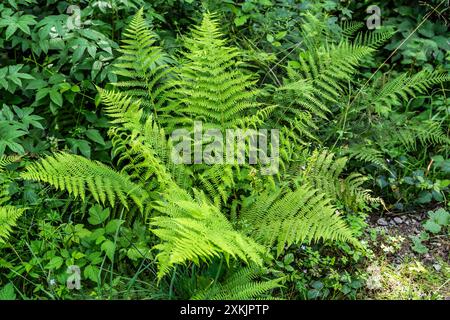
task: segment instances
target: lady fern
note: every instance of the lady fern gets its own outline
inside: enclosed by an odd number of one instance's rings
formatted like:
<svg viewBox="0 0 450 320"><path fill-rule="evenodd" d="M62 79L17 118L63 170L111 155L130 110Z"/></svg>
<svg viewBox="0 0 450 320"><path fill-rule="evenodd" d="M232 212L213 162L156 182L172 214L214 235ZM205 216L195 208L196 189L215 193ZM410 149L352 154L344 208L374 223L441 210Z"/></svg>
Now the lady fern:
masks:
<svg viewBox="0 0 450 320"><path fill-rule="evenodd" d="M229 165L175 165L171 160L172 141L166 137L174 130L174 125L191 124L195 120L203 120L205 128L212 127L224 130L238 126L246 128L271 127L276 121L278 107L274 105L265 108L257 101L258 91L255 87L256 79L240 66L238 49L227 46L219 29L217 17L205 13L202 23L193 29L190 37L184 40L185 48L176 68L171 69L161 49L155 44L154 37L145 25L141 11L135 16L126 32L121 57L116 65L119 75L125 80L116 83L114 91L98 88L106 115L110 117L112 126L109 131L113 146L115 170L101 163L66 153L52 155L28 166L23 178L48 183L83 200L89 192L97 202L112 206L119 204L131 211L134 207L150 215L150 230L158 237L154 247L158 264L158 278L165 276L177 265L200 264L221 256L228 262L233 259L260 266L269 258L270 247L276 243L278 255L282 253L286 245L320 240L358 242L332 204L331 193L325 194L316 190L312 181L293 189L281 187L278 192L261 193L258 185L245 186L244 192L234 178L241 175L239 168ZM304 92L300 93L306 112L292 108L299 128L321 112L329 113L328 103L335 102L343 88L342 82L348 81L358 61L372 49L341 43L315 53L302 55L303 70L297 70ZM233 285L241 288L241 294L226 295L227 286L215 293L219 297L249 297L274 287L275 283L239 285L231 279ZM297 141L289 141L289 127L280 121L277 126L283 132L284 138L282 154L287 162L299 149ZM274 186L285 178L281 173L275 178L264 178L263 183ZM324 173L331 167L322 166L321 175L334 177L342 168L334 168L329 176ZM237 204L236 195L241 193L244 198L250 193L243 206ZM247 183L251 178L250 174L242 180ZM352 54L352 58L344 59L345 54ZM255 168L245 167L250 173ZM230 206L231 197L234 204Z"/></svg>
<svg viewBox="0 0 450 320"><path fill-rule="evenodd" d="M184 119L177 117L177 121L192 121L196 119L204 121L206 127L208 125L225 129L233 127L250 110L257 110L261 106L256 100L258 92L254 87L256 79L242 69L237 60L239 53L236 48L228 47L219 29L219 23L213 14L205 14L200 25L192 29L192 35L184 40L185 49L182 53L183 58L177 71L175 95L177 102L177 111Z"/></svg>
<svg viewBox="0 0 450 320"><path fill-rule="evenodd" d="M6 205L8 206L0 206L0 244L6 242L9 237L13 227L17 225L17 221L20 217L26 210L22 208L17 208L12 206Z"/></svg>
<svg viewBox="0 0 450 320"><path fill-rule="evenodd" d="M86 196L86 191L89 191L97 202L104 204L108 201L113 208L117 201L127 208L136 205L142 212L148 198L148 194L142 187L134 183L125 175L121 174L101 163L84 158L80 156L64 153L60 153L53 156L49 156L36 163L34 163L28 166L26 172L21 174L24 179L46 182L58 189L68 191L72 196L79 197L84 200Z"/></svg>
<svg viewBox="0 0 450 320"><path fill-rule="evenodd" d="M213 283L210 287L195 294L191 299L196 300L248 300L260 297L269 298L268 292L280 287L281 278L277 279L262 281L257 281L261 274L261 269L253 266L241 268L235 270L231 270L225 279L220 284Z"/></svg>
<svg viewBox="0 0 450 320"><path fill-rule="evenodd" d="M157 257L159 264L159 277L164 276L174 264L184 264L190 261L198 264L202 261L207 262L213 258L224 255L227 261L231 258L239 258L244 261L251 262L262 265L265 248L234 229L231 224L215 206L210 203L203 194L198 194L195 200L181 190L168 190L164 202L159 202L157 209L165 215L153 218L151 224L153 232L163 241L154 248L159 250Z"/></svg>
<svg viewBox="0 0 450 320"><path fill-rule="evenodd" d="M303 186L295 190L290 190L274 192L266 192L262 194L250 205L241 212L240 218L248 227L250 235L265 245L270 247L275 243L278 256L284 251L285 247L298 243L307 243L320 240L345 241L358 245L358 241L353 237L352 233L325 195L307 186Z"/></svg>
<svg viewBox="0 0 450 320"><path fill-rule="evenodd" d="M123 34L122 45L118 52L122 53L115 64L115 73L119 76L122 81L112 84L126 94L133 98L140 99L145 109L153 113L156 119L161 112L163 117L162 109L167 105L170 86L170 81L164 81L171 77L170 73L172 69L171 65L172 61L162 50L162 48L156 45L156 36L149 29L143 16L143 8L133 18L128 27Z"/></svg>

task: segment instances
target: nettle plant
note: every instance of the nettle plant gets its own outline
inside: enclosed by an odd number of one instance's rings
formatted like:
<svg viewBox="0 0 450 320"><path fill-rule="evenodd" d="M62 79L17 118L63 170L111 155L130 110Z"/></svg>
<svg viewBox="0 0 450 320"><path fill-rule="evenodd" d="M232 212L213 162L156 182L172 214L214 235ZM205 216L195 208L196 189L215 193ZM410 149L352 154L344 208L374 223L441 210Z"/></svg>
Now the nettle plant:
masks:
<svg viewBox="0 0 450 320"><path fill-rule="evenodd" d="M280 256L290 245L315 241L347 242L356 246L360 245L336 207L337 202L360 207L373 200L366 190L361 189L361 177L354 175L341 179L346 159L337 157L325 150L308 153L298 139L291 140L287 133L291 128L281 121L276 127L271 127L277 120L270 117L277 106L259 103L259 91L255 86L257 79L240 65L238 49L227 46L214 15L205 13L202 23L192 29L191 36L184 39L185 46L176 61L165 54L155 42L155 37L145 24L141 10L133 19L125 32L121 49L122 55L116 65L119 82L113 84L113 90L98 88L106 113L110 118L111 127L109 131L115 156L113 168L77 155L66 153L56 153L28 166L23 178L47 183L85 201L93 199L129 221L136 219L148 219L151 232L156 235L154 248L158 265L158 279L162 278L178 265L203 264L219 258L230 264L232 260L240 260L252 266L262 266L274 256ZM280 129L280 171L274 176L260 174L261 164L174 164L171 155L173 142L167 137L180 125L190 129L195 121L202 121L206 128L228 129L273 128ZM247 298L280 285L277 281L252 286L246 293ZM298 112L295 106L290 106L291 112Z"/></svg>

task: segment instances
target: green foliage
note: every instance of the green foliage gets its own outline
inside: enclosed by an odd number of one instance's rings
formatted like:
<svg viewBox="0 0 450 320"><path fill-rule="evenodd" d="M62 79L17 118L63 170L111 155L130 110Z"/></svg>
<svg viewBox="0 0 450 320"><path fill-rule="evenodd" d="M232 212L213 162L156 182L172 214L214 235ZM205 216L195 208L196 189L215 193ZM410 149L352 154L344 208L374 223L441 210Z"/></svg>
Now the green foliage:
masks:
<svg viewBox="0 0 450 320"><path fill-rule="evenodd" d="M86 196L86 190L89 190L96 201L105 204L106 200L114 208L116 201L129 208L129 198L142 212L147 197L146 192L139 186L130 181L128 177L117 172L98 162L92 161L76 155L60 153L52 157L47 157L43 159L38 163L28 166L27 171L21 175L26 179L35 180L49 183L59 190L66 190L71 194L84 200Z"/></svg>
<svg viewBox="0 0 450 320"><path fill-rule="evenodd" d="M429 242L434 237L441 233L445 233L446 228L447 230L450 223L450 215L448 211L443 208L441 208L435 211L428 211L428 218L423 224L424 231L417 236L411 236L412 244L412 249L419 254L425 254L429 252L429 249L426 242Z"/></svg>
<svg viewBox="0 0 450 320"><path fill-rule="evenodd" d="M5 243L8 239L13 227L17 225L17 221L23 213L24 213L25 209L21 209L10 206L0 206L0 243Z"/></svg>
<svg viewBox="0 0 450 320"><path fill-rule="evenodd" d="M432 211L428 211L429 219L425 222L424 226L423 224L425 230L430 232L434 234L440 233L442 229L447 227L450 223L450 214L443 208L438 209L440 210Z"/></svg>
<svg viewBox="0 0 450 320"><path fill-rule="evenodd" d="M155 117L160 113L160 109L166 104L170 86L169 82L164 81L169 75L170 69L169 64L170 58L163 52L161 48L155 45L156 37L149 29L143 16L142 8L134 17L123 34L123 44L119 50L121 54L115 65L116 69L115 74L122 77L127 80L114 83L114 86L121 89L122 92L141 100L142 105L152 111Z"/></svg>
<svg viewBox="0 0 450 320"><path fill-rule="evenodd" d="M14 289L14 285L11 283L10 283L6 285L0 290L0 300L16 300L16 294Z"/></svg>
<svg viewBox="0 0 450 320"><path fill-rule="evenodd" d="M164 276L173 265L191 261L198 264L202 261L208 261L223 254L228 262L230 257L262 265L262 257L265 252L264 247L259 245L249 238L234 230L231 224L216 207L208 203L204 195L199 195L195 202L180 190L168 189L167 203L159 203L158 210L166 215L153 218L151 224L154 233L163 241L154 247L160 251L157 257L160 265L159 276Z"/></svg>
<svg viewBox="0 0 450 320"><path fill-rule="evenodd" d="M131 153L136 154L138 160L125 165L120 173L101 164L77 156L63 153L48 157L35 164L30 165L21 177L49 183L56 187L84 199L86 190L90 191L96 201L105 204L106 199L113 208L117 198L125 208L130 208L128 197L142 212L150 199L146 183L153 174L146 174L136 182L131 182L142 175L142 170L148 170L156 176L159 183L155 190L167 194L164 202L156 201L156 209L164 215L151 218L152 232L162 241L154 247L158 251L159 277L164 276L174 265L185 264L189 261L199 264L222 254L228 262L230 257L262 265L265 248L235 229L222 212L208 201L206 197L194 189L195 199L189 196L189 190L182 190L173 178L167 159L167 150L171 146L164 143L164 135L153 122L153 117L144 113L146 105L142 105L136 95L99 89L106 106L105 112L112 118L111 123L116 127L111 130L116 153L125 155L118 159L120 163L132 158ZM185 40L188 51L176 72L179 83L174 97L187 107L179 109L194 119L198 117L223 128L234 125L240 118L246 117L242 113L248 108L258 106L251 100L255 93L248 88L252 83L247 76L234 67L237 50L225 47L217 26L217 22L206 13L202 24L192 31L194 36ZM282 195L278 201L268 204L254 215L243 213L241 218L253 222L254 232L249 233L268 246L272 243L260 235L278 235L278 254L282 251L285 243L289 244L320 239L347 241L358 244L332 206L328 206L329 200L311 189L298 189ZM142 28L141 11L131 23L131 28ZM158 49L151 49L137 54L149 58L160 53ZM280 227L275 220L280 211L286 214L285 225ZM141 43L125 51L125 56L138 51ZM194 70L200 70L201 77L192 78ZM128 176L126 172L130 169L140 174ZM206 114L197 114L201 105ZM294 226L295 231L285 230L289 226ZM229 111L233 104L239 109ZM126 131L132 139L122 136ZM198 89L188 88L194 84ZM140 158L146 165L141 165Z"/></svg>
<svg viewBox="0 0 450 320"><path fill-rule="evenodd" d="M277 279L265 281L254 281L261 273L261 271L254 267L248 267L237 270L230 270L228 276L223 281L223 282L216 285L212 284L209 288L199 293L191 298L195 300L248 300L257 298L263 296L266 292L280 287L280 279Z"/></svg>
<svg viewBox="0 0 450 320"><path fill-rule="evenodd" d="M329 200L322 194L313 189L304 187L293 190L263 193L259 198L256 198L254 203L243 211L240 217L250 230L250 234L258 240L267 245L270 246L276 242L277 246L277 255L281 254L286 246L290 246L294 243L306 243L322 239L336 241L346 241L358 245L358 243L333 206L329 205Z"/></svg>
<svg viewBox="0 0 450 320"><path fill-rule="evenodd" d="M206 14L203 19L201 25L193 28L191 37L184 39L185 50L182 54L184 58L179 68L176 72L178 76L176 80L175 99L177 99L177 112L191 121L196 120L201 120L205 122L205 126L218 126L223 129L233 127L245 114L247 110L256 109L259 105L256 101L257 92L253 87L255 83L251 76L241 69L237 60L239 53L236 48L228 47L218 26L218 22L214 15ZM177 118L178 122L182 122L181 118Z"/></svg>

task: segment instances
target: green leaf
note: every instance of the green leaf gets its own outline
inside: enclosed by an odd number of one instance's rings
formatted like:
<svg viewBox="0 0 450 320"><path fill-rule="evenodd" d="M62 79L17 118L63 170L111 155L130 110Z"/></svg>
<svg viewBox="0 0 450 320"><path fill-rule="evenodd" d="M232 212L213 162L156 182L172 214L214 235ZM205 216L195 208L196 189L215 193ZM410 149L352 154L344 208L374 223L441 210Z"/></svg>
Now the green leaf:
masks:
<svg viewBox="0 0 450 320"><path fill-rule="evenodd" d="M57 105L61 107L63 104L63 100L62 95L57 88L54 87L50 92L50 97L53 102Z"/></svg>
<svg viewBox="0 0 450 320"><path fill-rule="evenodd" d="M412 241L413 241L413 245L411 248L416 252L420 254L424 254L428 252L428 248L424 245L422 243L419 237L415 236L417 237L411 237Z"/></svg>
<svg viewBox="0 0 450 320"><path fill-rule="evenodd" d="M84 157L90 158L91 154L91 151L90 144L88 141L80 139L67 138L66 141L70 144L71 148L71 150L75 153L76 153L78 149Z"/></svg>
<svg viewBox="0 0 450 320"><path fill-rule="evenodd" d="M430 232L435 233L435 234L440 232L441 230L441 226L434 221L432 220L427 220L425 224L424 225L424 229Z"/></svg>
<svg viewBox="0 0 450 320"><path fill-rule="evenodd" d="M114 257L115 246L113 242L111 240L107 240L103 242L101 246L101 250L104 251L108 258L112 261Z"/></svg>
<svg viewBox="0 0 450 320"><path fill-rule="evenodd" d="M6 32L6 40L7 40L14 34L18 27L16 24L11 24L7 27Z"/></svg>
<svg viewBox="0 0 450 320"><path fill-rule="evenodd" d="M235 25L238 27L243 25L247 22L248 16L244 15L238 17L237 16L234 20Z"/></svg>
<svg viewBox="0 0 450 320"><path fill-rule="evenodd" d="M0 300L15 300L16 298L16 296L14 286L12 283L7 283L0 291Z"/></svg>
<svg viewBox="0 0 450 320"><path fill-rule="evenodd" d="M86 131L86 135L89 139L102 145L104 145L106 144L103 138L99 132L98 130L94 129L89 129Z"/></svg>
<svg viewBox="0 0 450 320"><path fill-rule="evenodd" d="M36 101L37 101L45 97L49 94L50 90L48 88L44 88L39 90L38 91L36 95Z"/></svg>
<svg viewBox="0 0 450 320"><path fill-rule="evenodd" d="M60 268L64 262L64 261L62 257L53 257L50 261L45 267L45 269L48 269L55 270Z"/></svg>
<svg viewBox="0 0 450 320"><path fill-rule="evenodd" d="M422 191L419 195L419 197L416 201L421 204L425 204L431 202L432 200L432 194L430 192L426 191Z"/></svg>
<svg viewBox="0 0 450 320"><path fill-rule="evenodd" d="M104 209L99 205L94 205L94 206L90 208L89 213L90 217L88 218L88 222L93 225L98 225L102 223L109 217L110 213L109 208Z"/></svg>
<svg viewBox="0 0 450 320"><path fill-rule="evenodd" d="M441 226L446 226L450 224L450 213L445 210L444 208L440 208L440 209L434 212L430 211L429 214L430 219L434 220L433 221Z"/></svg>
<svg viewBox="0 0 450 320"><path fill-rule="evenodd" d="M91 74L91 78L94 79L95 79L95 78L100 70L101 70L103 63L100 61L95 61L92 66Z"/></svg>
<svg viewBox="0 0 450 320"><path fill-rule="evenodd" d="M112 234L116 233L120 226L125 222L124 220L114 219L110 221L109 221L105 228L106 233L108 234Z"/></svg>
<svg viewBox="0 0 450 320"><path fill-rule="evenodd" d="M287 254L284 258L284 264L287 265L291 264L294 260L294 255L291 253Z"/></svg>
<svg viewBox="0 0 450 320"><path fill-rule="evenodd" d="M93 265L87 265L83 272L85 278L90 280L96 283L98 283L99 280L100 270L99 268Z"/></svg>

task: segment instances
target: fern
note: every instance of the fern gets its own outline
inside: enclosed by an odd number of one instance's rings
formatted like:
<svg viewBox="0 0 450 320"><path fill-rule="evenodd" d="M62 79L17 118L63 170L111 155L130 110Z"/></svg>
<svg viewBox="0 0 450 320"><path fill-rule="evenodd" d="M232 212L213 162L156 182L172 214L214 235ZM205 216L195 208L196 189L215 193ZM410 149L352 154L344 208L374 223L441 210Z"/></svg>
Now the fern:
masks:
<svg viewBox="0 0 450 320"><path fill-rule="evenodd" d="M362 32L358 34L354 40L354 43L369 47L375 49L379 48L382 45L388 40L395 34L395 31L388 29L384 30L380 30L368 32Z"/></svg>
<svg viewBox="0 0 450 320"><path fill-rule="evenodd" d="M384 153L377 149L372 147L368 147L367 145L361 145L357 144L345 150L345 154L349 155L350 158L354 158L361 161L371 163L384 169L388 170L386 163L384 159Z"/></svg>
<svg viewBox="0 0 450 320"><path fill-rule="evenodd" d="M369 179L357 173L353 173L345 178L342 177L344 170L347 165L347 157L336 158L334 154L326 150L320 152L316 150L311 155L306 156L298 165L289 167L289 173L293 178L295 184L300 186L306 184L326 195L332 204L341 204L350 209L356 210L365 208L372 203L381 202L381 199L372 197L370 190L365 189L361 186Z"/></svg>
<svg viewBox="0 0 450 320"><path fill-rule="evenodd" d="M160 47L155 44L156 40L155 36L149 29L143 17L143 8L136 13L123 35L122 45L118 52L122 53L115 65L115 73L125 79L113 84L117 88L122 90L122 92L135 99L140 99L144 108L153 112L155 119L160 112L164 116L162 109L168 104L168 95L170 91L170 81L164 81L171 77L170 74L172 69L170 65L171 59L164 53Z"/></svg>
<svg viewBox="0 0 450 320"><path fill-rule="evenodd" d="M446 145L450 145L450 139L447 134L443 131L441 125L437 122L432 120L428 120L418 123L411 123L401 127L399 130L395 130L392 134L392 142L398 142L404 146L407 151L416 150L418 142L424 146L435 145L439 144Z"/></svg>
<svg viewBox="0 0 450 320"><path fill-rule="evenodd" d="M18 161L21 158L18 156L0 156L0 173L4 171L6 167L7 166L13 163Z"/></svg>
<svg viewBox="0 0 450 320"><path fill-rule="evenodd" d="M267 292L277 288L281 287L280 282L283 279L277 279L262 281L255 281L261 274L261 269L251 266L252 267L240 268L237 270L231 270L225 280L218 284L214 283L208 288L194 295L191 299L196 300L248 300L263 297L267 299Z"/></svg>
<svg viewBox="0 0 450 320"><path fill-rule="evenodd" d="M0 243L5 243L9 237L13 227L17 225L17 221L23 213L24 213L25 209L21 208L20 209L12 206L0 206Z"/></svg>
<svg viewBox="0 0 450 320"><path fill-rule="evenodd" d="M391 150L392 148L401 147L404 152L411 152L416 151L419 144L424 147L440 145L443 146L450 146L450 140L438 122L431 120L422 121L420 122L403 120L400 125L390 120L387 120L375 125L370 129L371 139L375 142L370 145L365 141L361 142L353 142L350 147L343 151L350 157L366 163L371 163L385 170L390 171L386 163L385 158L390 156L385 150Z"/></svg>
<svg viewBox="0 0 450 320"><path fill-rule="evenodd" d="M178 189L168 191L165 197L166 201L159 203L157 208L164 215L153 218L151 222L152 231L163 241L154 248L160 251L157 256L159 268L158 274L159 278L165 275L174 264L184 264L191 261L197 264L208 261L223 254L228 262L230 257L236 258L261 265L265 254L265 249L251 239L234 230L231 224L216 207L210 204L203 194L198 194L194 202L187 194Z"/></svg>
<svg viewBox="0 0 450 320"><path fill-rule="evenodd" d="M427 89L437 84L447 81L449 81L450 77L446 74L442 72L436 71L431 72L427 70L423 70L410 77L407 73L403 73L384 84L379 90L373 88L361 104L366 104L373 107L376 112L383 114L385 114L391 110L393 106L397 106L401 105L403 101L407 101L410 97L415 97L417 93L425 93Z"/></svg>
<svg viewBox="0 0 450 320"><path fill-rule="evenodd" d="M183 54L184 58L176 72L178 76L176 83L175 98L178 102L177 112L183 115L183 119L176 116L175 122L185 121L186 116L192 121L196 119L204 121L204 127L210 126L224 128L231 128L241 121L247 110L257 110L260 104L256 102L257 91L253 87L256 81L241 68L236 60L239 53L237 49L226 46L226 42L218 28L219 23L213 14L205 14L201 25L193 29L191 38L186 38L184 42L186 50Z"/></svg>
<svg viewBox="0 0 450 320"><path fill-rule="evenodd" d="M182 166L174 164L171 159L171 142L167 140L164 130L157 125L152 116L145 116L142 109L141 100L134 100L124 93L105 90L98 88L101 97L103 102L106 106L105 111L108 116L112 118L111 123L115 125L109 132L113 145L115 154L119 155L118 164L123 166L122 170L128 172L133 179L138 178L144 184L156 175L158 180L163 184L173 180L183 187L189 187L188 178L189 172Z"/></svg>
<svg viewBox="0 0 450 320"><path fill-rule="evenodd" d="M28 166L23 178L47 183L84 200L88 192L97 202L112 206L119 204L131 211L136 208L150 215L150 230L157 238L153 249L157 252L158 279L164 278L175 266L206 263L223 256L228 265L232 259L252 265L262 266L272 245L276 245L278 255L290 244L317 241L345 241L359 245L352 233L334 207L335 200L356 201L368 195L361 188L363 179L357 176L341 177L345 160L335 159L333 155L313 154L314 163L307 167L308 176L297 175L302 184L293 189L281 173L275 177L245 179L235 166L176 165L171 161L172 141L167 138L176 125L192 124L194 120L203 120L205 129L211 127L225 129L236 127L249 128L280 128L282 133L282 169L295 158L305 140L316 138L316 118L325 119L331 115L334 107L340 105L340 99L362 59L374 51L372 47L341 41L328 41L320 48L315 40L308 45L308 51L300 54L297 67L288 68L288 80L278 93L294 103L281 106L275 104L264 106L258 102L259 92L255 87L257 79L240 65L238 49L228 46L219 29L219 22L213 14L205 14L200 26L193 28L190 37L184 39L184 49L175 68L156 44L155 37L145 24L140 10L126 30L121 50L122 54L116 65L117 73L121 78L112 91L97 88L112 126L108 132L113 144L114 168L79 156L61 153L50 156ZM249 269L202 294L222 298L241 298L254 297L277 286L277 281L242 284L253 278ZM323 25L311 26L310 30L320 34L326 31ZM268 185L279 191L269 191ZM245 205L239 206L240 196Z"/></svg>
<svg viewBox="0 0 450 320"><path fill-rule="evenodd" d="M331 43L315 48L308 47L309 50L300 53L298 60L287 67L287 76L282 87L278 88L278 93L280 104L285 105L276 115L281 119L281 124L290 127L293 132L298 132L297 140L317 140L317 125L320 120L327 120L331 115L331 106L342 104L341 98L344 94L349 82L353 80L352 76L356 73L357 68L363 59L373 53L374 49L368 46L352 44L343 40L336 44Z"/></svg>
<svg viewBox="0 0 450 320"><path fill-rule="evenodd" d="M364 23L356 21L353 21L345 20L340 24L342 35L348 39L350 38L357 32L362 28L364 27Z"/></svg>
<svg viewBox="0 0 450 320"><path fill-rule="evenodd" d="M80 197L84 200L86 196L86 191L89 191L97 202L104 204L107 200L113 208L117 201L127 208L133 203L143 212L148 196L147 192L138 185L130 181L128 177L119 173L99 162L89 160L80 156L63 153L60 153L53 156L48 156L37 163L32 164L27 167L26 172L21 174L24 179L46 182L58 189L67 191L75 197Z"/></svg>
<svg viewBox="0 0 450 320"><path fill-rule="evenodd" d="M280 255L284 250L285 246L289 246L295 243L307 243L320 240L345 241L358 245L358 241L353 236L350 230L325 195L309 187L303 186L293 191L289 190L284 192L280 190L272 193L266 192L262 194L250 205L241 212L240 218L249 228L250 235L265 245L270 247L276 243L277 247L277 254Z"/></svg>

